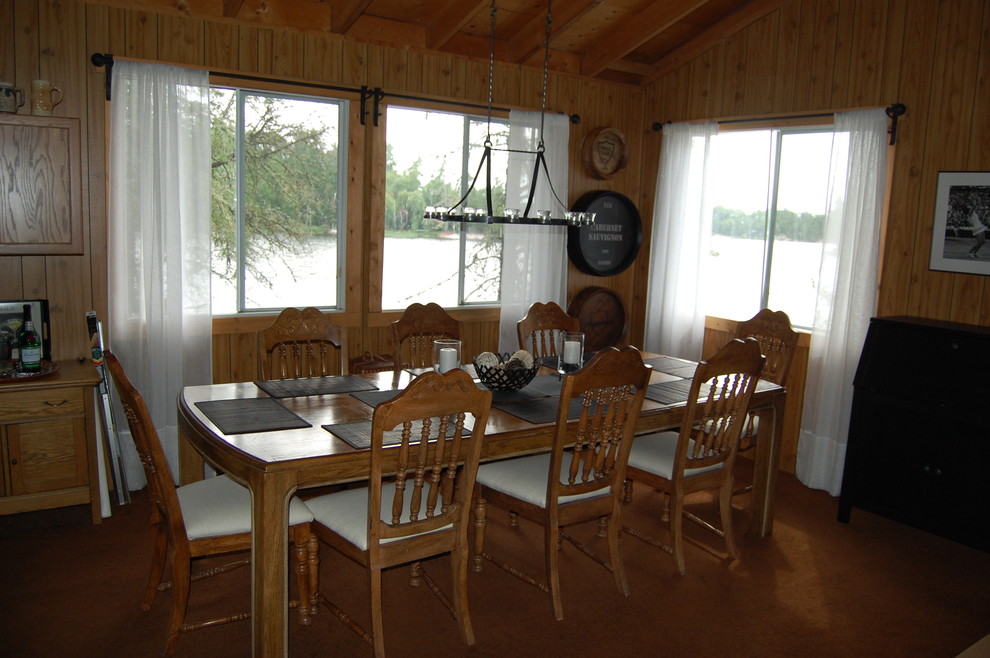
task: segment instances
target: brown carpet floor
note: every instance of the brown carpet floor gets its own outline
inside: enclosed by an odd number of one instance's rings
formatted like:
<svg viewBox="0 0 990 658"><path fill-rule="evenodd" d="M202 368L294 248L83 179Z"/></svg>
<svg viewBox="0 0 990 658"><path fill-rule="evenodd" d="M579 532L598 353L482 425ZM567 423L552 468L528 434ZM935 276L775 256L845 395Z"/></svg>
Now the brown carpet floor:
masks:
<svg viewBox="0 0 990 658"><path fill-rule="evenodd" d="M610 574L566 543L561 558L565 621L555 622L546 596L494 566L470 577L470 604L478 644L472 650L461 644L454 620L425 587L409 588L406 568L392 570L384 577L386 648L392 656L822 656L953 657L990 632L990 555L856 509L849 525L836 522L836 500L783 474L779 484L773 535L761 540L742 534L740 560L725 561L720 542L692 524L685 525L698 542L687 546L687 576L678 576L671 556L625 535L622 546L632 594L626 599L616 591ZM131 504L119 508L99 526L89 525L85 506L0 517L0 561L6 572L0 592L0 656L155 656L163 644L170 593L161 594L150 613L139 610L149 559L147 496L137 491ZM324 609L309 627L300 627L290 614L290 656L371 656L371 649ZM322 546L321 588L362 625L370 625L366 579L361 568ZM488 549L542 580L542 531L524 522L517 530L506 526L504 513L492 509ZM188 618L246 610L249 572L243 569L194 585ZM250 625L239 622L184 635L178 645L177 656L249 656ZM660 496L639 487L626 513L626 524L666 537L656 518ZM448 557L428 562L429 574L449 592ZM581 527L571 533L606 553L593 527ZM736 527L746 527L743 497L737 498Z"/></svg>

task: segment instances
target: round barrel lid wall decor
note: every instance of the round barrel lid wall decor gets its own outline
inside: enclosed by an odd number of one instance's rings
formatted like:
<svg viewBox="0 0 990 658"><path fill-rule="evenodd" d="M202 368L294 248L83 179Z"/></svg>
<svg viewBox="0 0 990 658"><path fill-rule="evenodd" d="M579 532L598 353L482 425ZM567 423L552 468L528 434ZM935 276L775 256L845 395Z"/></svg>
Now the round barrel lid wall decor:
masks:
<svg viewBox="0 0 990 658"><path fill-rule="evenodd" d="M587 172L598 179L609 179L624 168L626 164L627 150L624 136L622 132L613 128L599 128L588 134L582 145L582 160Z"/></svg>
<svg viewBox="0 0 990 658"><path fill-rule="evenodd" d="M638 253L642 239L642 221L638 210L629 198L617 192L605 191L595 191L585 195L576 202L572 211L597 213L593 225L568 228L568 256L577 268L587 274L598 276L611 276L622 272L632 264Z"/></svg>
<svg viewBox="0 0 990 658"><path fill-rule="evenodd" d="M568 307L567 313L579 320L582 331L585 335L585 351L596 351L612 346L617 346L626 334L626 316L623 303L616 292L605 288L593 286L584 289L575 295Z"/></svg>

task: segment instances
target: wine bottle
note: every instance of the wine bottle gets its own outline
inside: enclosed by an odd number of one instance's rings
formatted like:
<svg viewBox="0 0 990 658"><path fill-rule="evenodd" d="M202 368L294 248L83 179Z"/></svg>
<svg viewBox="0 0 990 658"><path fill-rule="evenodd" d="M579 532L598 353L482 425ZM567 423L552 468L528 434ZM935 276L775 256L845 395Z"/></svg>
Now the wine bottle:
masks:
<svg viewBox="0 0 990 658"><path fill-rule="evenodd" d="M24 320L18 338L20 353L21 373L39 373L41 369L42 346L39 333L35 330L32 318L30 305L24 305Z"/></svg>

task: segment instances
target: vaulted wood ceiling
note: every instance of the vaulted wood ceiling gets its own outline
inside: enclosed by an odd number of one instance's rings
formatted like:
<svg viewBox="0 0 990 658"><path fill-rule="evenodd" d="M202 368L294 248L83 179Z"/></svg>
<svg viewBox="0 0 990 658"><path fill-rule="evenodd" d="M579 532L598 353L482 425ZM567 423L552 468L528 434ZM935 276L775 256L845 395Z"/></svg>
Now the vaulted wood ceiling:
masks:
<svg viewBox="0 0 990 658"><path fill-rule="evenodd" d="M553 70L606 80L645 85L741 28L776 9L787 0L551 0L550 66ZM490 48L492 0L109 0L109 4L142 6L159 11L173 11L199 18L215 18L259 25L342 34L355 39L488 59ZM548 0L495 0L496 14L495 59L511 63L543 66Z"/></svg>

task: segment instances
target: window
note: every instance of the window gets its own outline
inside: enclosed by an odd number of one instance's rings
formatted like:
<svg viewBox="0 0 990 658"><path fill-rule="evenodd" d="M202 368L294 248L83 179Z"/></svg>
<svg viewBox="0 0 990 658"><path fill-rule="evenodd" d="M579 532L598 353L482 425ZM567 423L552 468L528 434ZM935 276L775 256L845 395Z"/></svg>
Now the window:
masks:
<svg viewBox="0 0 990 658"><path fill-rule="evenodd" d="M763 306L787 312L794 327L812 327L822 252L822 242L833 132L819 128L720 132L714 140L706 202L712 210L712 242L704 267L705 313L712 316L741 319L752 317Z"/></svg>
<svg viewBox="0 0 990 658"><path fill-rule="evenodd" d="M212 189L212 309L214 315L251 311L279 310L288 306L340 307L346 209L346 143L347 101L214 87L211 91Z"/></svg>
<svg viewBox="0 0 990 658"><path fill-rule="evenodd" d="M462 198L477 173L479 181L463 206L485 208L485 171L477 172L489 126L487 117L389 106L387 111L385 229L383 256L382 309L402 309L414 302L434 302L446 307L475 304L495 304L500 298L502 234L501 225L470 224L422 218L426 206L452 207ZM492 194L495 213L504 212L507 153L503 150L492 150ZM489 131L494 149L507 149L508 124L493 118Z"/></svg>

